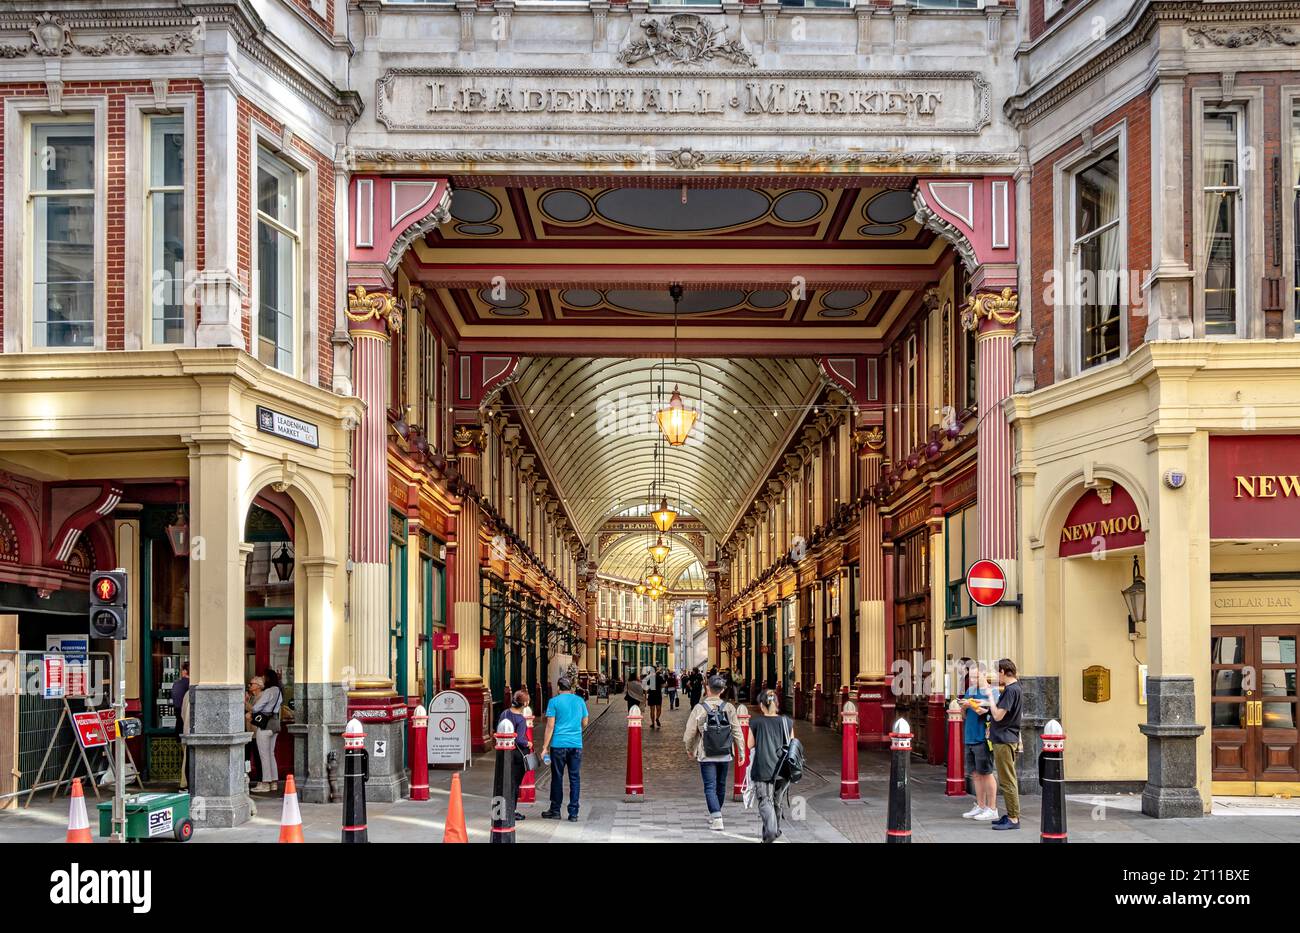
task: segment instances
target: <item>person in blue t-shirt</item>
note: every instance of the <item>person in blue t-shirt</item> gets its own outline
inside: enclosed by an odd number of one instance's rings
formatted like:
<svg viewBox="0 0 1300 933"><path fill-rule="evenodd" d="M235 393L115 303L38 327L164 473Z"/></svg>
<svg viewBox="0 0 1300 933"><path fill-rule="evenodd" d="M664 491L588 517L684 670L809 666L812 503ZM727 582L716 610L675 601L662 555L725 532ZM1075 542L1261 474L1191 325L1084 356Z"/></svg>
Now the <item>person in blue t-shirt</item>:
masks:
<svg viewBox="0 0 1300 933"><path fill-rule="evenodd" d="M587 704L572 692L572 685L568 677L560 677L557 682L558 694L548 702L546 712L546 732L542 750L543 761L551 765L550 807L541 816L546 819L558 819L563 798L563 776L567 767L570 783L568 809L568 820L574 823L578 820L582 750L582 734L588 722Z"/></svg>
<svg viewBox="0 0 1300 933"><path fill-rule="evenodd" d="M963 818L985 821L995 820L999 816L996 808L997 786L992 752L987 735L990 715L986 706L986 691L990 689L984 664L968 661L968 672L975 674L960 704L965 710L963 737L965 752L965 768L971 779L976 796L976 803L971 809L962 814ZM994 703L997 697L994 690Z"/></svg>

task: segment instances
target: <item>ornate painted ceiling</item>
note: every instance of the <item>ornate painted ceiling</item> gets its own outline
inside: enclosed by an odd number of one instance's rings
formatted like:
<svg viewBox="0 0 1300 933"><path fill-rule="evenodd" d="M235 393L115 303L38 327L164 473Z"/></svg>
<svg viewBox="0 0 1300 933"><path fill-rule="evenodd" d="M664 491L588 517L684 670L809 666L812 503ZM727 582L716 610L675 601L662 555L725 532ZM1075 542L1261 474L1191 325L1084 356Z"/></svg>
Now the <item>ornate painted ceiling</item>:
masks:
<svg viewBox="0 0 1300 933"><path fill-rule="evenodd" d="M679 309L683 337L878 338L918 291L935 280L946 245L913 219L914 208L905 177L765 180L766 187L745 187L730 179L663 180L650 187L592 186L592 179L514 178L489 182L466 176L452 192L451 219L407 253L407 270L464 337L541 336L559 338L578 336L626 336L629 329L671 328L672 305L667 285L679 281L686 290Z"/></svg>
<svg viewBox="0 0 1300 933"><path fill-rule="evenodd" d="M822 387L824 378L812 359L699 359L699 382L691 364L667 362L668 385L679 385L688 407L700 406L701 415L685 444L674 449L662 444L654 417L656 386L651 383L654 359L535 357L522 361L507 398L524 424L577 531L588 542L607 519L630 507L646 503L660 463L672 498L681 502L680 510L700 519L705 529L720 537L728 531Z"/></svg>

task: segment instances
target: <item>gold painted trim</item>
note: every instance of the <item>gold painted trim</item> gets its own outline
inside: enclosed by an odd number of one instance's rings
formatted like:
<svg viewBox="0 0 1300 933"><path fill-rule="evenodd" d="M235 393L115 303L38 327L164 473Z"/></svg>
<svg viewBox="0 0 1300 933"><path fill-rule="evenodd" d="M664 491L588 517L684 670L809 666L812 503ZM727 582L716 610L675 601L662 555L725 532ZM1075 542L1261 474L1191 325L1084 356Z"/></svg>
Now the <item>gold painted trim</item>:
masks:
<svg viewBox="0 0 1300 933"><path fill-rule="evenodd" d="M1278 795L1300 797L1300 782L1236 781L1212 781L1211 788L1212 795L1221 796L1269 797Z"/></svg>

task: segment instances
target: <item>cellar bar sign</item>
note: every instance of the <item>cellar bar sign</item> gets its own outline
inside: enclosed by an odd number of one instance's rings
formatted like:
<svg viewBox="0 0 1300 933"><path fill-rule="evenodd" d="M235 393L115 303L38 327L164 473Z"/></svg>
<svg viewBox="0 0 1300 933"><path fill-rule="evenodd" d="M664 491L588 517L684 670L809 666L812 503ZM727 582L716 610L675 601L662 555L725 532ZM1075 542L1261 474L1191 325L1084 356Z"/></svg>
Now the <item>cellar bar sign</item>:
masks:
<svg viewBox="0 0 1300 933"><path fill-rule="evenodd" d="M899 134L976 133L990 121L990 89L980 74L972 72L828 72L820 73L768 71L667 73L653 70L638 71L473 69L393 69L385 73L377 85L377 119L390 131L484 130L503 131L599 132L605 131L666 132L857 132L872 130Z"/></svg>

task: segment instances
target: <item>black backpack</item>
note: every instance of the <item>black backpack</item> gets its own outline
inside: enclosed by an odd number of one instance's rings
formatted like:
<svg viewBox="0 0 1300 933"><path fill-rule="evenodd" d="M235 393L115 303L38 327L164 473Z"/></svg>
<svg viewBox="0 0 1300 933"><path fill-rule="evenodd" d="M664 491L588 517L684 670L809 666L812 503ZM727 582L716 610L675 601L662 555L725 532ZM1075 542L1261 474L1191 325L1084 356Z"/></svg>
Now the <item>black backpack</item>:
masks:
<svg viewBox="0 0 1300 933"><path fill-rule="evenodd" d="M774 779L786 780L791 783L797 783L802 779L805 762L805 752L801 741L790 734L774 770ZM788 727L788 720L782 717Z"/></svg>
<svg viewBox="0 0 1300 933"><path fill-rule="evenodd" d="M705 725L702 734L703 748L706 757L719 757L730 755L732 751L733 739L731 724L723 702L712 706L703 703L706 711Z"/></svg>

